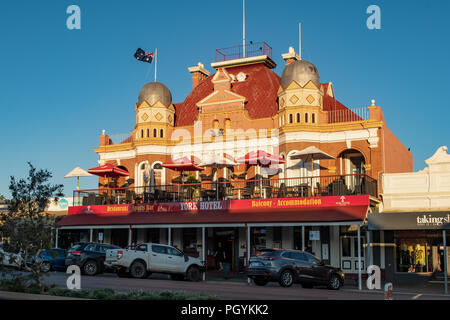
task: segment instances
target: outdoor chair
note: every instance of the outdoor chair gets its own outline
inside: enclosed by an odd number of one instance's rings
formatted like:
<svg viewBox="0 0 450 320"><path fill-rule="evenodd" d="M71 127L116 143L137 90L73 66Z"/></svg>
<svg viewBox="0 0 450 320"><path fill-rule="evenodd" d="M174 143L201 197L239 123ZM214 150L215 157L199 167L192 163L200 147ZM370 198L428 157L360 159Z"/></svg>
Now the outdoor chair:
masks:
<svg viewBox="0 0 450 320"><path fill-rule="evenodd" d="M278 191L278 198L285 198L287 194L287 188L284 182L282 183L281 183L279 188Z"/></svg>

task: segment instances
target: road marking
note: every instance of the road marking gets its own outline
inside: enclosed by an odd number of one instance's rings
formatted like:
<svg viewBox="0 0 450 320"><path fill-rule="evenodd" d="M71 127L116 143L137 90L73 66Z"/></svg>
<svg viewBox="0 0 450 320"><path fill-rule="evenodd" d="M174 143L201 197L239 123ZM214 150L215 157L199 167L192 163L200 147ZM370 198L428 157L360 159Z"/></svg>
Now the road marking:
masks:
<svg viewBox="0 0 450 320"><path fill-rule="evenodd" d="M422 294L418 294L410 299L415 300L422 296Z"/></svg>

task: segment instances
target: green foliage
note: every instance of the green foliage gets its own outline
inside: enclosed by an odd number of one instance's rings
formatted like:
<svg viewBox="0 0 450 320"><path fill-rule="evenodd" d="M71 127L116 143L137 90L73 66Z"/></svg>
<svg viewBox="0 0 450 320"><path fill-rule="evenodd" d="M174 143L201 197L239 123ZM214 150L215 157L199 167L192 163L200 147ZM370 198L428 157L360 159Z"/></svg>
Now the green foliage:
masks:
<svg viewBox="0 0 450 320"><path fill-rule="evenodd" d="M58 288L53 288L48 292L53 295L77 298L109 300L218 300L218 296L209 296L202 294L192 295L182 291L154 291L148 292L141 290L137 290L126 293L117 293L111 289L93 289L73 290Z"/></svg>
<svg viewBox="0 0 450 320"><path fill-rule="evenodd" d="M18 180L13 176L11 176L9 188L12 194L12 198L9 204L9 211L5 213L0 214L0 236L9 240L2 245L5 252L20 254L25 261L32 257L37 257L43 249L50 249L52 245L52 229L55 225L55 219L47 214L44 209L49 205L51 197L57 199L63 195L62 191L63 185L52 185L48 181L53 175L48 171L34 168L32 164L28 162L29 168L28 178ZM29 274L19 274L18 277L28 277L35 285L43 290L42 279L43 274L40 263L36 263L31 266L21 265Z"/></svg>

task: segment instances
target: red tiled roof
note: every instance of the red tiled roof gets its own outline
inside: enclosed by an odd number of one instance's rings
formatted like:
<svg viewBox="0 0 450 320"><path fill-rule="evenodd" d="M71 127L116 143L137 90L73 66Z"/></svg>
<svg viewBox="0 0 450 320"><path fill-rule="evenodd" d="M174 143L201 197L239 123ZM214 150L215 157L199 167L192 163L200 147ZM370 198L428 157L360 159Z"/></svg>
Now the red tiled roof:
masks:
<svg viewBox="0 0 450 320"><path fill-rule="evenodd" d="M259 118L270 117L276 114L278 109L277 100L277 93L280 83L280 77L275 73L261 63L257 64L226 68L227 72L236 75L240 72L246 73L247 77L245 81L232 83L231 91L232 91L247 98L247 102L245 106L251 118ZM192 125L197 118L198 114L198 110L196 104L201 100L213 92L213 84L211 81L214 75L213 74L199 84L186 98L184 102L175 104L176 112L176 126L181 126Z"/></svg>

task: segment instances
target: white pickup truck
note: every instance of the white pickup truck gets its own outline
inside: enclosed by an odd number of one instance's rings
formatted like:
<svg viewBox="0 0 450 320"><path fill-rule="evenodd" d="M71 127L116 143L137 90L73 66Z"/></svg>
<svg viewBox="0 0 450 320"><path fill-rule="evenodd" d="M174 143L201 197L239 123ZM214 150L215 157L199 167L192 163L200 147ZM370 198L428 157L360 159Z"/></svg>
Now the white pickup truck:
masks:
<svg viewBox="0 0 450 320"><path fill-rule="evenodd" d="M168 245L152 243L144 243L136 246L135 249L110 249L106 251L105 266L109 267L115 270L119 277L126 277L130 275L135 278L146 278L152 273L161 273L170 274L172 279L177 280L181 280L186 279L190 281L199 281L206 268L199 259L188 256L176 248Z"/></svg>

